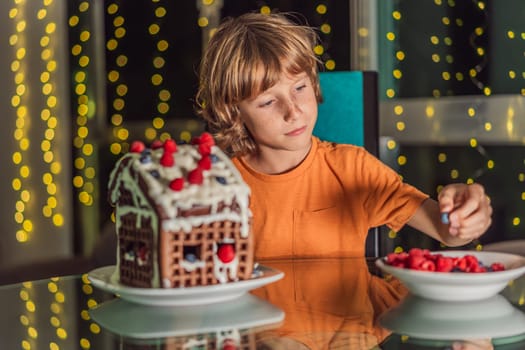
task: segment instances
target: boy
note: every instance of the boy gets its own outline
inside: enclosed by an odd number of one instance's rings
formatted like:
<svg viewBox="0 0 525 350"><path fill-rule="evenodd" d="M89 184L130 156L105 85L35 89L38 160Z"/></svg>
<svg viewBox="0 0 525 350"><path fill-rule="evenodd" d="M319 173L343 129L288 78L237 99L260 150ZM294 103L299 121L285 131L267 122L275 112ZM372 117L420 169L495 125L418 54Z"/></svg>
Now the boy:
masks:
<svg viewBox="0 0 525 350"><path fill-rule="evenodd" d="M408 224L449 246L461 246L484 234L491 222L492 208L482 186L478 184L454 184L443 187L437 202L415 188L402 182L397 174L361 147L324 142L311 135L317 116L318 103L322 101L317 69L319 62L313 51L317 38L315 31L310 27L298 24L290 14L275 14L267 15L251 13L223 22L212 37L202 60L200 70L200 85L196 98L200 115L206 120L220 147L230 153L236 166L252 190L251 207L253 214L253 228L255 236L255 254L257 258L364 256L366 234L370 228L386 224L395 231ZM442 212L447 221L442 222Z"/></svg>

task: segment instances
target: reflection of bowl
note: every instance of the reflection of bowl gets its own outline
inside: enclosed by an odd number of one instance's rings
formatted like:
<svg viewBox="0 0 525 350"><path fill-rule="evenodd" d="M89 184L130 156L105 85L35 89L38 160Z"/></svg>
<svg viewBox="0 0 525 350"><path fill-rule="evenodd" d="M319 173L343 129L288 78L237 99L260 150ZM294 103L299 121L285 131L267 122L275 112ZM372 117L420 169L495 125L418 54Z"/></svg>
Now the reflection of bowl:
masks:
<svg viewBox="0 0 525 350"><path fill-rule="evenodd" d="M250 294L245 294L237 299L227 302L202 305L180 306L151 306L133 303L119 298L103 303L94 308L89 310L91 318L101 326L113 333L124 337L136 339L149 339L184 336L233 330L240 330L277 325L284 319L284 312L270 303Z"/></svg>
<svg viewBox="0 0 525 350"><path fill-rule="evenodd" d="M396 267L389 265L382 258L376 261L377 266L385 272L394 276L400 280L413 294L430 299L446 301L461 301L478 300L490 297L500 292L507 286L508 282L519 277L525 273L525 257L505 253L489 252L467 251L439 251L432 254L441 254L445 256L461 257L467 255L475 255L484 265L489 265L495 262L501 262L507 269L503 271L482 273L438 272L419 271Z"/></svg>
<svg viewBox="0 0 525 350"><path fill-rule="evenodd" d="M477 301L461 302L446 302L427 299L412 295L408 295L401 303L384 314L380 318L380 325L398 334L402 334L421 339L446 340L480 339L510 337L518 335L525 334L525 315L511 304L501 295L497 294L487 299Z"/></svg>

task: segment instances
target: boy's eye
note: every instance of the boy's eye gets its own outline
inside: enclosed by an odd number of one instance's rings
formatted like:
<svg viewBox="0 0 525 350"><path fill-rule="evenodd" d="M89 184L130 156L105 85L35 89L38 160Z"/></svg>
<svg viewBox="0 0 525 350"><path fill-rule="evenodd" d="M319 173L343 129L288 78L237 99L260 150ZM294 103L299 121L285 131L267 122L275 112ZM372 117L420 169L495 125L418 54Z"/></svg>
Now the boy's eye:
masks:
<svg viewBox="0 0 525 350"><path fill-rule="evenodd" d="M303 84L297 87L296 88L297 91L300 91L304 89L305 87L306 89L306 84Z"/></svg>
<svg viewBox="0 0 525 350"><path fill-rule="evenodd" d="M260 104L259 103L259 107L265 107L270 106L273 102L275 100L269 100L264 102Z"/></svg>

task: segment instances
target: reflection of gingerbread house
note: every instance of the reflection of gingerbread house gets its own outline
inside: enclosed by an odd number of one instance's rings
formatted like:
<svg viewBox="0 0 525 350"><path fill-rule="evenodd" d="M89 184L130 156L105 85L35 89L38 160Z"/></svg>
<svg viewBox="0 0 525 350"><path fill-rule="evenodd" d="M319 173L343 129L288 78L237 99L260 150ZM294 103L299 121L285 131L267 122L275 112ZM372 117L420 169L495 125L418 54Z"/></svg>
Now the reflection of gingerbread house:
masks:
<svg viewBox="0 0 525 350"><path fill-rule="evenodd" d="M230 282L250 278L253 266L253 252L250 226L251 216L249 209L249 189L227 156L216 147L210 135L205 133L189 144L177 145L171 140L147 148L139 142L133 144L129 153L119 160L111 174L109 184L109 200L115 207L116 226L118 238L117 265L116 273L120 282L127 285L146 288L153 287L173 288Z"/></svg>

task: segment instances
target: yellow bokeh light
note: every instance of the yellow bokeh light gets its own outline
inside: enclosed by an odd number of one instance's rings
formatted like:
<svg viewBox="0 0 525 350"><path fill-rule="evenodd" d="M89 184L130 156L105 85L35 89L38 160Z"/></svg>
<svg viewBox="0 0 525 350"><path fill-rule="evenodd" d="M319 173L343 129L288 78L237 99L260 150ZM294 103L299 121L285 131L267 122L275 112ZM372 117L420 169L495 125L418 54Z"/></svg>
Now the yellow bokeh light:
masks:
<svg viewBox="0 0 525 350"><path fill-rule="evenodd" d="M22 20L18 22L16 26L16 31L19 32L19 33L24 31L26 27L26 21Z"/></svg>
<svg viewBox="0 0 525 350"><path fill-rule="evenodd" d="M394 107L394 114L399 115L403 114L404 109L402 105L397 105L395 106Z"/></svg>
<svg viewBox="0 0 525 350"><path fill-rule="evenodd" d="M67 333L65 329L61 328L57 328L56 333L58 338L59 337L61 339L67 339Z"/></svg>
<svg viewBox="0 0 525 350"><path fill-rule="evenodd" d="M433 118L435 114L435 110L434 106L426 106L425 109L425 115L429 118Z"/></svg>
<svg viewBox="0 0 525 350"><path fill-rule="evenodd" d="M330 59L325 62L325 67L329 70L334 70L336 66L335 61L332 59Z"/></svg>
<svg viewBox="0 0 525 350"><path fill-rule="evenodd" d="M163 101L167 101L171 98L171 94L168 90L164 89L160 91L158 95L160 100Z"/></svg>
<svg viewBox="0 0 525 350"><path fill-rule="evenodd" d="M127 140L129 136L129 132L128 130L124 128L121 128L117 131L116 136L121 140Z"/></svg>
<svg viewBox="0 0 525 350"><path fill-rule="evenodd" d="M68 22L70 27L75 27L79 22L79 17L75 15L74 15L69 18L69 22Z"/></svg>
<svg viewBox="0 0 525 350"><path fill-rule="evenodd" d="M116 143L112 143L110 146L110 152L115 155L116 155L120 154L122 150L122 146L120 144Z"/></svg>
<svg viewBox="0 0 525 350"><path fill-rule="evenodd" d="M151 77L151 81L153 85L157 86L163 83L163 79L162 75L158 74L155 74Z"/></svg>
<svg viewBox="0 0 525 350"><path fill-rule="evenodd" d="M113 15L111 14L115 14L118 10L118 5L114 3L110 4L107 8L107 13Z"/></svg>
<svg viewBox="0 0 525 350"><path fill-rule="evenodd" d="M41 20L45 18L47 15L47 10L45 9L40 9L37 13L37 19Z"/></svg>
<svg viewBox="0 0 525 350"><path fill-rule="evenodd" d="M153 128L146 128L144 132L146 139L151 140L155 139L157 136L157 131Z"/></svg>
<svg viewBox="0 0 525 350"><path fill-rule="evenodd" d="M395 140L389 139L387 142L387 149L392 150L396 148L397 144Z"/></svg>
<svg viewBox="0 0 525 350"><path fill-rule="evenodd" d="M152 35L158 34L160 30L160 26L157 24L151 24L148 29L149 33Z"/></svg>
<svg viewBox="0 0 525 350"><path fill-rule="evenodd" d="M119 67L123 67L127 64L128 60L127 56L123 55L119 55L116 60L116 62Z"/></svg>
<svg viewBox="0 0 525 350"><path fill-rule="evenodd" d="M113 21L113 25L116 27L122 26L124 23L124 18L121 16L117 16Z"/></svg>
<svg viewBox="0 0 525 350"><path fill-rule="evenodd" d="M398 79L402 78L402 74L401 70L397 69L394 69L392 73L392 74L394 77L394 78Z"/></svg>
<svg viewBox="0 0 525 350"><path fill-rule="evenodd" d="M314 48L314 53L317 55L322 55L324 52L324 47L321 45L316 45Z"/></svg>
<svg viewBox="0 0 525 350"><path fill-rule="evenodd" d="M12 156L12 160L14 164L20 164L23 158L22 159L22 154L19 152L14 152Z"/></svg>
<svg viewBox="0 0 525 350"><path fill-rule="evenodd" d="M271 8L268 6L262 6L260 10L260 13L265 14L270 14L271 12Z"/></svg>
<svg viewBox="0 0 525 350"><path fill-rule="evenodd" d="M327 13L327 9L326 5L322 4L320 4L316 6L316 12L322 15Z"/></svg>
<svg viewBox="0 0 525 350"><path fill-rule="evenodd" d="M164 125L165 122L163 118L157 117L153 119L152 125L157 129L161 129Z"/></svg>
<svg viewBox="0 0 525 350"><path fill-rule="evenodd" d="M155 9L155 16L159 18L161 18L165 16L167 12L165 8L163 7L159 7Z"/></svg>
<svg viewBox="0 0 525 350"><path fill-rule="evenodd" d="M165 62L164 58L160 57L155 57L153 60L153 66L158 69L162 68L165 64Z"/></svg>
<svg viewBox="0 0 525 350"><path fill-rule="evenodd" d="M80 3L78 7L79 11L82 12L86 12L89 8L89 2L87 1L83 1L85 2Z"/></svg>
<svg viewBox="0 0 525 350"><path fill-rule="evenodd" d="M111 51L115 50L118 46L118 41L114 39L111 39L107 41L106 45L107 49Z"/></svg>
<svg viewBox="0 0 525 350"><path fill-rule="evenodd" d="M402 17L400 12L398 11L393 11L392 13L392 17L396 20L400 20L401 18Z"/></svg>
<svg viewBox="0 0 525 350"><path fill-rule="evenodd" d="M169 45L167 41L165 40L160 40L157 44L157 49L161 52L162 52L166 51L169 47Z"/></svg>
<svg viewBox="0 0 525 350"><path fill-rule="evenodd" d="M21 177L24 178L25 178L29 177L30 173L30 170L28 166L25 165L21 167L19 172Z"/></svg>
<svg viewBox="0 0 525 350"><path fill-rule="evenodd" d="M113 100L113 108L118 111L120 111L124 108L125 104L125 101L121 98L117 98Z"/></svg>
<svg viewBox="0 0 525 350"><path fill-rule="evenodd" d="M55 32L56 28L56 24L57 23L51 22L46 25L45 31L47 34L51 34Z"/></svg>
<svg viewBox="0 0 525 350"><path fill-rule="evenodd" d="M16 191L20 190L22 185L22 181L21 183L20 179L16 178L12 180L12 188Z"/></svg>
<svg viewBox="0 0 525 350"><path fill-rule="evenodd" d="M331 33L331 25L330 25L326 23L325 23L320 26L320 28L321 32L325 34L327 34Z"/></svg>
<svg viewBox="0 0 525 350"><path fill-rule="evenodd" d="M27 332L29 337L35 339L38 337L38 333L36 329L35 328L30 326L29 328L28 326Z"/></svg>
<svg viewBox="0 0 525 350"><path fill-rule="evenodd" d="M92 144L84 144L83 148L82 149L83 154L87 156L91 156L93 153L93 151L94 149Z"/></svg>

